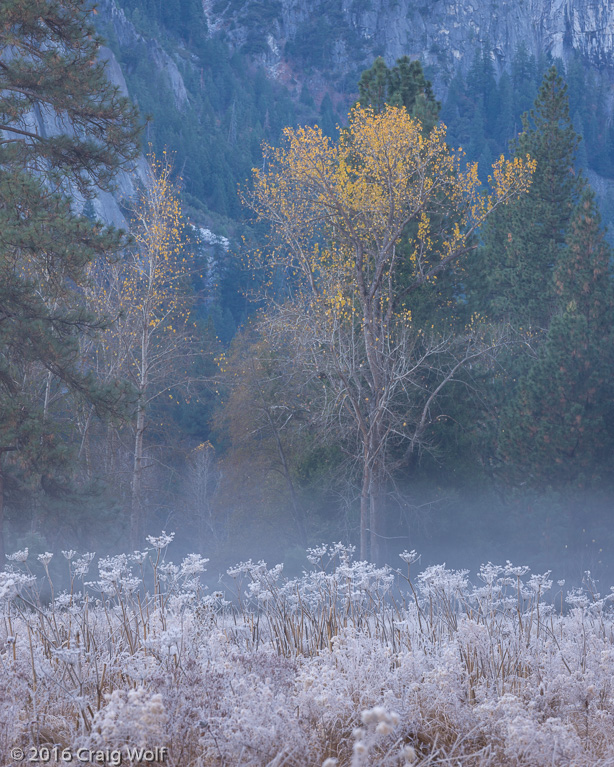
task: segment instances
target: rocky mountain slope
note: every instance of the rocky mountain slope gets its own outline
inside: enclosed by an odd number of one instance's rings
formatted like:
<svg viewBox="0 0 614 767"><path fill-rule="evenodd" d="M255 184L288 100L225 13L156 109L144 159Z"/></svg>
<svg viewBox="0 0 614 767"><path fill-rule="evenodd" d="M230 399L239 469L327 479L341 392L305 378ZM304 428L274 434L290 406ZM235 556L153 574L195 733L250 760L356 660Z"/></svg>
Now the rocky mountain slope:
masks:
<svg viewBox="0 0 614 767"><path fill-rule="evenodd" d="M261 53L272 74L282 72L285 65L297 70L299 62L312 59L313 68L341 74L359 65L367 65L379 54L391 63L402 55L409 55L435 67L443 78L452 74L459 65L467 69L476 47L490 47L499 71L506 67L518 45L523 44L536 56L546 53L566 61L573 50L580 53L589 67L614 71L614 2L610 0L434 0L301 0L204 0L203 4L211 33L225 36L232 45Z"/></svg>
<svg viewBox="0 0 614 767"><path fill-rule="evenodd" d="M380 54L390 64L403 55L421 59L434 83L436 96L444 101L450 84L459 71L467 75L477 51L489 51L496 76L509 69L515 53L522 47L537 60L551 57L564 63L577 60L598 84L605 114L612 114L614 81L614 0L201 0L170 0L161 6L158 0L100 0L99 9L100 28L111 48L109 71L111 78L134 97L144 111L155 115L146 137L159 149L163 144L175 151L193 203L233 219L239 214L235 188L258 160L261 140L277 142L282 124L299 121L333 125L342 119L356 95L359 74ZM603 200L608 195L611 184L593 164L591 174ZM117 219L110 203L105 204L112 221ZM269 84L263 98L263 77Z"/></svg>

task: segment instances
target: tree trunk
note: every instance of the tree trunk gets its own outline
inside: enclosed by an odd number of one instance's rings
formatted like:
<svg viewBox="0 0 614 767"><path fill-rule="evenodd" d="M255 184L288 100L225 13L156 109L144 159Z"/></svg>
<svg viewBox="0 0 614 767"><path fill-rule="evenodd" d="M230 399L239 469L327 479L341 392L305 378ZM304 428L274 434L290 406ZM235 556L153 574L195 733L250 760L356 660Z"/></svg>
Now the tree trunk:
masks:
<svg viewBox="0 0 614 767"><path fill-rule="evenodd" d="M86 474L88 481L91 481L92 477L91 457L90 428L94 409L92 405L89 409L83 428L82 438L79 453L79 459L83 454L85 457Z"/></svg>
<svg viewBox="0 0 614 767"><path fill-rule="evenodd" d="M369 558L369 539L368 535L369 527L369 512L370 508L369 504L370 490L370 469L367 455L365 456L363 467L363 479L361 493L360 522L360 559L366 562Z"/></svg>
<svg viewBox="0 0 614 767"><path fill-rule="evenodd" d="M17 446L7 446L5 447L0 447L0 570L2 570L6 564L5 557L4 521L4 477L3 460L5 452L12 452L17 450Z"/></svg>
<svg viewBox="0 0 614 767"><path fill-rule="evenodd" d="M131 545L136 550L142 543L144 507L143 508L142 487L143 461L143 437L146 426L145 407L139 403L136 421L134 456L133 472L131 488Z"/></svg>
<svg viewBox="0 0 614 767"><path fill-rule="evenodd" d="M385 491L384 468L380 461L376 461L373 466L371 472L371 478L369 495L370 505L370 547L371 561L378 565L382 565L385 557Z"/></svg>
<svg viewBox="0 0 614 767"><path fill-rule="evenodd" d="M193 514L196 521L198 540L198 552L202 555L211 552L211 547L217 544L217 539L212 510L212 497L216 489L215 464L215 451L211 443L207 442L199 447L191 462L191 474L192 482L191 486L193 494Z"/></svg>
<svg viewBox="0 0 614 767"><path fill-rule="evenodd" d="M197 475L196 496L195 511L197 523L198 537L198 552L204 556L206 548L207 528L212 529L209 496L209 479L211 458L209 452L209 448L204 447L205 452L201 460L201 465L197 467Z"/></svg>

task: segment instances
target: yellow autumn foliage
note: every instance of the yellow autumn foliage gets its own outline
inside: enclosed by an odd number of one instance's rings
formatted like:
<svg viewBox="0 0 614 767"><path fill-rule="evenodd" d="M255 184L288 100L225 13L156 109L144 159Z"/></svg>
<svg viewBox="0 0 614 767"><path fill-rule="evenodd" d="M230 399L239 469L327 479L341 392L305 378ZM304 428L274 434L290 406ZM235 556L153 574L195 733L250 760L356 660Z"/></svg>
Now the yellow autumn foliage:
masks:
<svg viewBox="0 0 614 767"><path fill-rule="evenodd" d="M381 113L357 105L350 113L349 125L336 144L317 127L285 128L285 146L278 148L265 147L264 169L253 169L253 189L243 197L259 218L270 222L278 241L277 255L301 273L312 292L331 303L331 310L342 310L351 303L347 290L355 290L360 307L375 299L397 312L398 284L391 278L399 265L398 245L410 222L415 222L410 248L411 278L417 282L429 281L463 252L470 237L494 209L527 190L536 164L531 158L499 159L492 168L490 191L483 193L475 163L461 168L462 154L452 151L446 143L446 126L440 125L424 136L420 122L410 116L405 109L389 106Z"/></svg>
<svg viewBox="0 0 614 767"><path fill-rule="evenodd" d="M157 374L162 375L173 350L178 346L177 335L183 340L188 337L191 306L189 291L189 276L193 270L192 258L186 253L182 240L183 220L176 188L171 178L172 166L165 152L161 159L149 154L149 178L132 210L132 233L134 245L121 262L113 264L97 264L91 276L92 284L87 297L90 305L113 321L101 334L97 354L103 357L108 368L127 374L139 388L146 386L155 368Z"/></svg>

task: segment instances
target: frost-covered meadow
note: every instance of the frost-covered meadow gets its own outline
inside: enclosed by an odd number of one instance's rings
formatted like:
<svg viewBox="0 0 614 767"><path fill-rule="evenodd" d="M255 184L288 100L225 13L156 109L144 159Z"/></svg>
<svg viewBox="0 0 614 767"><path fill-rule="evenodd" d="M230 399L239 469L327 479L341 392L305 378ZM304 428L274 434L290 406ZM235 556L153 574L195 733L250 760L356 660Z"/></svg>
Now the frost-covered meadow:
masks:
<svg viewBox="0 0 614 767"><path fill-rule="evenodd" d="M352 560L352 550L339 544L309 550L310 570L297 579L283 578L283 567L245 561L228 570L222 591L210 593L200 585L207 561L194 554L173 565L166 554L172 535L148 538L149 550L106 558L64 552L67 589L59 593L50 572L51 553L29 560L27 550L13 554L0 579L0 753L7 756L12 748L46 747L81 764L131 764L133 748L158 749L153 763L175 766L315 767L383 765L576 765L614 765L614 617L609 594L601 596L588 576L582 589L566 590L564 584L511 565L483 565L471 585L467 573L434 566L420 572L414 551L401 555L398 571Z"/></svg>

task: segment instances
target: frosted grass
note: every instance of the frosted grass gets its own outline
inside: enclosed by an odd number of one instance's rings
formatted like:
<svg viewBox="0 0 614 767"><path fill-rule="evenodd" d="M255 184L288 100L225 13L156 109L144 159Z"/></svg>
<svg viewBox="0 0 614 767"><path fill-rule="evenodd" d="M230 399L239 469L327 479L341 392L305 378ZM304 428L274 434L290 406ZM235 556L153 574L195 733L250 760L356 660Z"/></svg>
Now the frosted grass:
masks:
<svg viewBox="0 0 614 767"><path fill-rule="evenodd" d="M52 553L41 554L33 563L26 550L12 554L0 580L0 753L8 754L11 747L44 746L121 754L125 765L136 748L165 749L165 766L365 767L369 765L474 765L521 766L614 765L614 639L613 590L602 596L588 574L583 587L565 591L564 583L511 564L482 566L472 584L468 572L433 566L419 572L416 552L403 552L398 570L354 561L352 548L337 543L308 550L311 569L298 578L284 578L283 566L247 561L228 569L222 589L210 594L200 583L208 560L193 554L174 565L165 555L173 534L149 537L147 550L98 559L92 554L62 551L68 587L58 592L50 574Z"/></svg>

